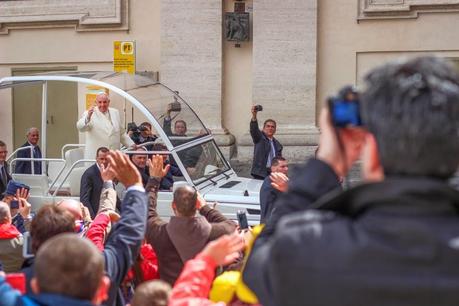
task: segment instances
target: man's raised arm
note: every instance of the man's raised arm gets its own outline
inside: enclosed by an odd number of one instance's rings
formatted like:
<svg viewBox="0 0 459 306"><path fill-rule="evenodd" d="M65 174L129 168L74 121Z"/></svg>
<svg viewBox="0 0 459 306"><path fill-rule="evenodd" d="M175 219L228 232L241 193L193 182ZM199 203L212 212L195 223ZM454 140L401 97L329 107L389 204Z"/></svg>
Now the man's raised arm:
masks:
<svg viewBox="0 0 459 306"><path fill-rule="evenodd" d="M108 157L109 161L109 165L114 173L116 178L128 189L122 203L122 212L120 221L114 226L106 243L104 253L105 260L106 264L105 269L111 281L109 294L109 298L105 305L114 305L116 294L120 285L139 252L141 243L145 235L147 208L147 198L142 184L142 180L139 172L126 155L118 151L115 152L111 151Z"/></svg>

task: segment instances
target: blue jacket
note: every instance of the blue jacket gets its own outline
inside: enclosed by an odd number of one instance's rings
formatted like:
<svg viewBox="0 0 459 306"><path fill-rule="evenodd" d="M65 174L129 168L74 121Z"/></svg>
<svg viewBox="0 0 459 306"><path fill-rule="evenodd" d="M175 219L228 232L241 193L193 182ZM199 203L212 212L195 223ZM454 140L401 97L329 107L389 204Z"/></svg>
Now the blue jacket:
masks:
<svg viewBox="0 0 459 306"><path fill-rule="evenodd" d="M93 305L90 301L86 300L79 300L56 294L43 293L36 295L21 295L20 292L14 289L6 282L4 277L0 277L0 306L63 306L61 305L70 306L91 306Z"/></svg>
<svg viewBox="0 0 459 306"><path fill-rule="evenodd" d="M145 236L147 216L147 206L148 202L147 195L143 192L129 189L123 200L122 205L122 212L120 221L113 227L105 244L105 248L103 253L105 258L105 268L107 275L111 281L108 300L105 303L105 305L125 305L119 287L126 275L128 271L133 264L140 250L141 243Z"/></svg>
<svg viewBox="0 0 459 306"><path fill-rule="evenodd" d="M17 163L15 169L15 173L30 174L32 173L32 162L30 161L17 161ZM18 151L17 156L17 158L31 158L30 149L25 149ZM42 172L41 166L41 162L37 161L35 162L34 163L34 174L41 174ZM33 157L36 158L42 158L42 154L40 149L38 145L34 148L34 152ZM31 145L27 141L26 143L21 146L22 147L26 147Z"/></svg>

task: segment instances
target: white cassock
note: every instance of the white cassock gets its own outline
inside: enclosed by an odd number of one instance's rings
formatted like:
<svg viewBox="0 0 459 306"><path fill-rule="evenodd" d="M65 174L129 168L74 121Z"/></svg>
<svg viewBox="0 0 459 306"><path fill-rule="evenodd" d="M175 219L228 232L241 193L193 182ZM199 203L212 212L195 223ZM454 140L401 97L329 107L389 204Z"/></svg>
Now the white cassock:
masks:
<svg viewBox="0 0 459 306"><path fill-rule="evenodd" d="M104 114L96 107L89 122L85 122L89 111L85 111L82 117L78 121L76 125L78 130L85 133L86 146L85 149L85 159L95 159L97 150L100 147L106 147L111 150L117 150L121 148L121 142L124 146L128 147L132 146L134 143L128 135L126 134L124 129L121 125L121 121L119 113L117 109L111 108Z"/></svg>

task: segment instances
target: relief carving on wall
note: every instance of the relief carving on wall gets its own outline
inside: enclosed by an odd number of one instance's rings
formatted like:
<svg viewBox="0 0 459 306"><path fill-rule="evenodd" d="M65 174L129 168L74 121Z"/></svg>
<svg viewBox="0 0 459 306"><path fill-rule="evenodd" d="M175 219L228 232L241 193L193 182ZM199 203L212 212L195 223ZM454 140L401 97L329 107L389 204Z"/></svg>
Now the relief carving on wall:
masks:
<svg viewBox="0 0 459 306"><path fill-rule="evenodd" d="M417 18L420 13L445 12L459 12L459 0L358 0L359 2L358 20L373 19L383 19L406 18Z"/></svg>
<svg viewBox="0 0 459 306"><path fill-rule="evenodd" d="M128 17L128 8L129 0L17 0L15 1L0 1L0 34L7 34L10 29L38 28L73 27L78 31L129 30Z"/></svg>

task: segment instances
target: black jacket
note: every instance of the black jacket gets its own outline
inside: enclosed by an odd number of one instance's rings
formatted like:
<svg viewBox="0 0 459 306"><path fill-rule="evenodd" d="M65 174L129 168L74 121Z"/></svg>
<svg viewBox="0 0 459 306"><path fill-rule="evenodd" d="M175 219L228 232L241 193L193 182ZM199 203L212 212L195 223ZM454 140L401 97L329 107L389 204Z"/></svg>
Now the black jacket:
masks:
<svg viewBox="0 0 459 306"><path fill-rule="evenodd" d="M32 163L31 161L17 161L16 166L14 170L15 173L27 174L31 174L32 172ZM18 151L16 157L19 158L31 158L30 149L24 149ZM42 173L41 162L38 161L34 162L34 174L40 174ZM34 147L34 158L42 158L42 155L41 150L39 146ZM21 146L21 148L26 147L31 145L27 142Z"/></svg>
<svg viewBox="0 0 459 306"><path fill-rule="evenodd" d="M274 188L271 184L271 180L269 176L265 178L261 187L259 196L260 198L260 209L261 207L260 223L265 224L268 219L270 218L272 211L274 207L274 203L277 199L281 192Z"/></svg>
<svg viewBox="0 0 459 306"><path fill-rule="evenodd" d="M97 213L99 208L100 196L103 186L103 181L100 174L100 171L96 163L89 167L83 174L81 178L80 191L80 202L88 208L92 219L94 219Z"/></svg>
<svg viewBox="0 0 459 306"><path fill-rule="evenodd" d="M459 257L459 192L451 188L443 181L428 178L394 177L379 183L362 185L344 192L326 195L313 205L314 209L284 217L278 224L274 234L253 252L247 266L251 268L251 276L244 278L255 291L263 305L359 305L455 305L459 299L459 267L456 262ZM258 272L258 285L253 282L254 272Z"/></svg>
<svg viewBox="0 0 459 306"><path fill-rule="evenodd" d="M259 129L258 125L258 121L254 121L250 120L250 132L254 145L254 153L252 165L251 174L265 178L268 174L266 165L268 160L269 153L271 149L269 140L265 134ZM273 141L276 154L276 157L282 156L282 151L283 147L277 139L273 138Z"/></svg>

